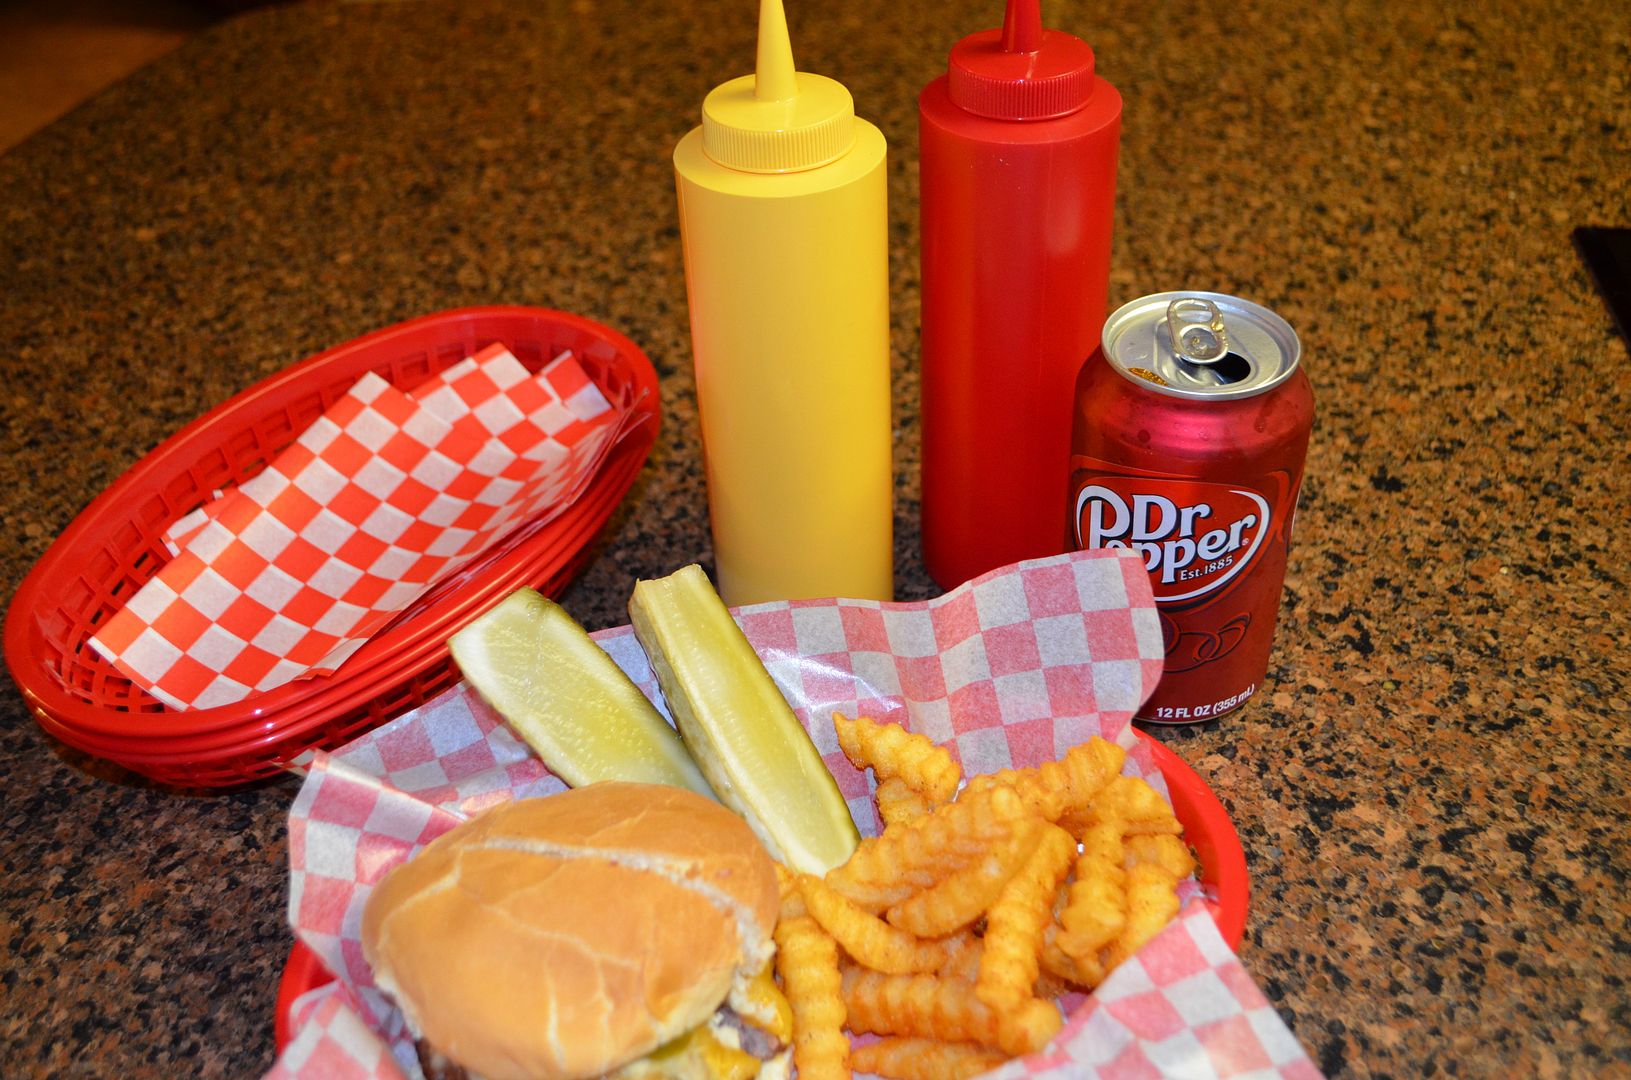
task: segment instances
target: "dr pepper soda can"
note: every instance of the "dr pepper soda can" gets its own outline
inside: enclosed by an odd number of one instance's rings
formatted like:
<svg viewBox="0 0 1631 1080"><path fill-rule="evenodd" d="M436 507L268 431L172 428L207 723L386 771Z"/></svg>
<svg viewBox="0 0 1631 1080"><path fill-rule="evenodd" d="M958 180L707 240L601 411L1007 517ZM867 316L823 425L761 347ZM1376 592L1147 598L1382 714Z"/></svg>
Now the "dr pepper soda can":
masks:
<svg viewBox="0 0 1631 1080"><path fill-rule="evenodd" d="M1141 553L1152 584L1165 640L1165 674L1139 717L1159 724L1209 721L1242 705L1258 692L1265 676L1280 600L1294 515L1314 413L1311 387L1300 366L1300 345L1294 330L1271 310L1238 298L1207 292L1167 292L1145 297L1122 306L1105 322L1100 349L1084 364L1078 377L1072 439L1068 538L1077 548L1128 548Z"/></svg>

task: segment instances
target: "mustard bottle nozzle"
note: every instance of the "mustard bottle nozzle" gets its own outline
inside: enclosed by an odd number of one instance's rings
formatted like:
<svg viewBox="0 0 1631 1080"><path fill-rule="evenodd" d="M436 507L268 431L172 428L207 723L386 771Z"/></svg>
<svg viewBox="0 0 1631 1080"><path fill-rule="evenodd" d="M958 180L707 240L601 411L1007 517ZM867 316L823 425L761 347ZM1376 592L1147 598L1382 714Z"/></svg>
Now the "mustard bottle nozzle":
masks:
<svg viewBox="0 0 1631 1080"><path fill-rule="evenodd" d="M724 167L750 172L773 173L803 171L827 164L846 154L855 142L853 98L842 84L826 77L796 70L782 0L761 0L755 73L731 80L713 89L703 103L703 149L707 156Z"/></svg>
<svg viewBox="0 0 1631 1080"><path fill-rule="evenodd" d="M758 28L755 85L755 98L761 101L782 101L798 95L796 73L784 8L782 0L761 0Z"/></svg>

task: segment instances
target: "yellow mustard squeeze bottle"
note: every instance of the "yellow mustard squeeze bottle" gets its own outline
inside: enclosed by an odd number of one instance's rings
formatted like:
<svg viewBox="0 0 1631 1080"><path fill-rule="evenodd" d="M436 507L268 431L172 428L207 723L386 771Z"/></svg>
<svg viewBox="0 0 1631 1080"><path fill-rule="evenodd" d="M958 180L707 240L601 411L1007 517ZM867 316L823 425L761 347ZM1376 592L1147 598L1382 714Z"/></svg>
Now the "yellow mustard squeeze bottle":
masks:
<svg viewBox="0 0 1631 1080"><path fill-rule="evenodd" d="M834 596L889 600L892 595L892 491L885 141L876 126L855 116L851 93L833 79L795 70L782 1L761 0L756 72L719 85L703 101L703 123L678 142L674 159L718 591L727 604Z"/></svg>

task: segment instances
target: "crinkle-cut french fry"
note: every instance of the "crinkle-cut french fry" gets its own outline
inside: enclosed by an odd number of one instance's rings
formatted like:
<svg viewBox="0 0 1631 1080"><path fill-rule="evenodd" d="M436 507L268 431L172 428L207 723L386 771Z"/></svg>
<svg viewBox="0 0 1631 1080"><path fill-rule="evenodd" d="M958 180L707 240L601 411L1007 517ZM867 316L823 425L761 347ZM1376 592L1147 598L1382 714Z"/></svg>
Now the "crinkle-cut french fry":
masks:
<svg viewBox="0 0 1631 1080"><path fill-rule="evenodd" d="M1097 822L1098 816L1091 804L1089 806L1067 811L1061 814L1056 823L1080 841L1087 829Z"/></svg>
<svg viewBox="0 0 1631 1080"><path fill-rule="evenodd" d="M1002 1052L965 1042L948 1042L932 1039L891 1037L857 1048L852 1053L852 1065L855 1070L897 1080L967 1080L995 1068L1008 1058Z"/></svg>
<svg viewBox="0 0 1631 1080"><path fill-rule="evenodd" d="M890 908L886 916L889 923L920 937L941 937L971 924L997 900L1006 884L1024 863L1039 841L1043 824L1040 819L1033 818L1015 822L1008 836L967 866L955 871L937 883Z"/></svg>
<svg viewBox="0 0 1631 1080"><path fill-rule="evenodd" d="M1045 929L1043 943L1039 958L1042 971L1068 984L1068 988L1086 991L1093 989L1103 980L1104 972L1096 957L1089 957L1079 960L1066 954L1057 943L1057 924ZM1059 996L1057 990L1050 996ZM1043 996L1039 989L1038 996Z"/></svg>
<svg viewBox="0 0 1631 1080"><path fill-rule="evenodd" d="M1023 1003L1015 1012L1000 1017L1001 1038L1010 1044L1026 1048L1015 1053L1029 1053L1041 1049L1062 1029L1064 1017L1055 1001L1033 998Z"/></svg>
<svg viewBox="0 0 1631 1080"><path fill-rule="evenodd" d="M854 967L843 973L843 994L851 1030L857 1032L930 1038L990 1045L1013 1057L1039 1050L1062 1026L1062 1015L1052 1003L1033 999L1013 1014L1005 1015L978 1000L973 984L964 980L926 975L888 975Z"/></svg>
<svg viewBox="0 0 1631 1080"><path fill-rule="evenodd" d="M776 966L793 1014L793 1058L800 1080L835 1080L849 1077L849 1040L843 1031L846 1019L836 943L808 916L781 919L775 928Z"/></svg>
<svg viewBox="0 0 1631 1080"><path fill-rule="evenodd" d="M1041 949L1039 953L1040 974L1035 989L1035 996L1057 998L1073 989L1089 989L1091 984L1083 981L1093 977L1097 969L1096 961L1080 965L1059 947L1057 937L1063 931L1058 919L1060 913L1068 906L1069 890L1074 881L1073 874L1057 887L1053 907L1054 918L1044 930Z"/></svg>
<svg viewBox="0 0 1631 1080"><path fill-rule="evenodd" d="M1119 776L1107 785L1097 803L1097 811L1100 818L1116 817L1122 822L1124 835L1182 834L1182 826L1177 820L1169 803L1144 780L1137 777Z"/></svg>
<svg viewBox="0 0 1631 1080"><path fill-rule="evenodd" d="M931 809L928 801L922 794L912 789L901 777L892 777L879 783L874 793L875 803L882 823L885 827L903 824L924 816Z"/></svg>
<svg viewBox="0 0 1631 1080"><path fill-rule="evenodd" d="M1126 759L1126 750L1119 745L1096 736L1072 747L1063 758L1068 793L1065 809L1071 811L1090 805L1101 791L1119 775Z"/></svg>
<svg viewBox="0 0 1631 1080"><path fill-rule="evenodd" d="M1068 964L1070 959L1064 956L1050 941L1045 940L1042 950L1039 954L1039 972L1037 980L1033 987L1033 1000L1056 1000L1073 991L1077 986L1064 975L1057 974L1054 969L1054 958L1062 959Z"/></svg>
<svg viewBox="0 0 1631 1080"><path fill-rule="evenodd" d="M1055 943L1065 954L1082 964L1095 963L1100 950L1118 938L1125 926L1127 899L1125 882L1122 824L1119 819L1111 817L1097 821L1083 835L1081 852L1076 861L1074 879L1067 889L1066 901L1056 917L1060 928Z"/></svg>
<svg viewBox="0 0 1631 1080"><path fill-rule="evenodd" d="M1052 821L1059 817L1062 811L1062 799L1040 782L1040 778L1032 770L1016 769L1005 769L992 773L976 775L970 778L962 793L962 798L987 792L999 786L1008 787L1014 790L1021 798L1027 814Z"/></svg>
<svg viewBox="0 0 1631 1080"><path fill-rule="evenodd" d="M1110 970L1137 951L1176 916L1179 906L1176 889L1177 879L1156 864L1141 864L1126 871L1127 913L1126 923L1119 937L1108 951L1106 969Z"/></svg>
<svg viewBox="0 0 1631 1080"><path fill-rule="evenodd" d="M798 881L800 892L811 915L838 943L851 958L871 969L896 974L933 971L944 963L948 954L947 943L939 940L922 940L908 932L896 928L860 908L816 877L801 874Z"/></svg>
<svg viewBox="0 0 1631 1080"><path fill-rule="evenodd" d="M1125 855L1124 846L1124 824L1119 818L1105 817L1096 821L1081 837L1081 860L1088 860L1090 867L1118 867L1123 865ZM1084 869L1079 865L1078 870Z"/></svg>
<svg viewBox="0 0 1631 1080"><path fill-rule="evenodd" d="M986 847L1007 834L1012 823L1025 815L1019 797L1009 788L1000 786L941 805L925 816L863 841L847 862L827 873L826 882L866 910L880 911L903 900L981 854Z"/></svg>
<svg viewBox="0 0 1631 1080"><path fill-rule="evenodd" d="M937 1037L955 1041L975 1041L994 1046L997 1032L997 1014L973 995L973 983L927 975L891 976L857 967L843 970L842 990L849 1027L853 1032L922 1037Z"/></svg>
<svg viewBox="0 0 1631 1080"><path fill-rule="evenodd" d="M947 938L947 958L935 973L941 977L962 979L972 984L977 976L979 961L983 948L983 939L975 934L971 928L967 928Z"/></svg>
<svg viewBox="0 0 1631 1080"><path fill-rule="evenodd" d="M807 915L808 913L797 885L797 875L779 862L773 861L778 884L779 896L779 919L785 920Z"/></svg>
<svg viewBox="0 0 1631 1080"><path fill-rule="evenodd" d="M1009 880L988 913L983 953L976 985L979 999L996 1009L1016 1011L1030 996L1039 971L1039 955L1044 931L1052 919L1052 904L1057 887L1069 872L1076 850L1076 841L1056 825L1046 824L1036 847L1019 871Z"/></svg>
<svg viewBox="0 0 1631 1080"><path fill-rule="evenodd" d="M1153 835L1138 835L1125 838L1125 865L1127 869L1142 864L1151 864L1159 866L1177 881L1191 876L1197 868L1197 863L1189 848L1179 836L1164 833Z"/></svg>
<svg viewBox="0 0 1631 1080"><path fill-rule="evenodd" d="M1033 768L1004 770L971 778L967 788L978 791L996 783L1014 787L1024 801L1029 811L1053 822L1083 809L1118 775L1126 754L1121 747L1095 736L1071 748L1062 760L1046 762Z"/></svg>
<svg viewBox="0 0 1631 1080"><path fill-rule="evenodd" d="M908 732L899 724L875 721L862 717L851 719L835 712L833 718L840 747L852 764L861 769L872 768L880 781L898 777L935 804L944 803L953 797L961 780L961 771L949 752L922 735Z"/></svg>

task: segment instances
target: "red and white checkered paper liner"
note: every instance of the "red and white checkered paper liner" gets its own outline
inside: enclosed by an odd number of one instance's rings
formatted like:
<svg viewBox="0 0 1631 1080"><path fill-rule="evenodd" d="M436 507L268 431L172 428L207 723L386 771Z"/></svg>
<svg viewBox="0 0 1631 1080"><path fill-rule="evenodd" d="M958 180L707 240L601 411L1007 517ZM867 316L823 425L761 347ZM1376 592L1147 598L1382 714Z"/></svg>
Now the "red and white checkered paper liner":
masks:
<svg viewBox="0 0 1631 1080"><path fill-rule="evenodd" d="M563 352L534 376L501 344L496 343L408 389L408 396L434 415L451 423L473 413L491 438L500 438L518 450L546 439L551 422L548 410L563 393L553 394L527 384L531 381L562 382L560 390L569 396L575 379L582 374L570 352ZM172 556L178 555L209 521L218 517L238 488L229 492L215 491L215 497L170 525L161 535ZM275 465L244 484L258 504L265 506L276 489L267 489L268 482L287 484L290 480L279 473Z"/></svg>
<svg viewBox="0 0 1631 1080"><path fill-rule="evenodd" d="M968 775L1050 760L1094 734L1128 748L1127 768L1166 794L1165 781L1129 722L1161 673L1162 639L1146 574L1136 553L1093 550L1023 563L988 574L933 601L895 604L842 599L770 603L737 609L736 618L832 770L864 835L876 834L869 780L839 752L830 716L834 710L889 719L949 747ZM332 754L318 754L290 811L290 925L338 979L297 1000L290 1016L293 1035L270 1077L416 1077L420 1071L401 1014L375 988L360 948L361 912L376 881L432 839L498 801L553 794L565 789L475 694L463 684ZM1218 934L1199 884L1188 882L1181 915L1076 1008L1058 1037L1039 1053L1007 1063L990 1077L1319 1077L1317 1070ZM596 633L595 638L666 715L651 669L630 627Z"/></svg>
<svg viewBox="0 0 1631 1080"><path fill-rule="evenodd" d="M537 527L560 513L582 492L623 429L628 410L612 406L572 356L559 357L534 378L501 346L461 363L417 400L370 372L261 472L218 500L200 523L188 524L180 551L93 637L91 644L134 682L175 709L226 705L308 675L331 672L372 635L436 584L455 576L520 527Z"/></svg>

